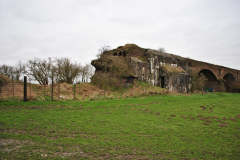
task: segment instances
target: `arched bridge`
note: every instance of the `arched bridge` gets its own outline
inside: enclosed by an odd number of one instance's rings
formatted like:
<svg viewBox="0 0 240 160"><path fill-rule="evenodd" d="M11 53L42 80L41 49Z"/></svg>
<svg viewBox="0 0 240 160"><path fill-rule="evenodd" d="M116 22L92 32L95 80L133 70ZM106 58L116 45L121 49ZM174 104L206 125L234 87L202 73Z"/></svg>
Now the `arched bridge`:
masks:
<svg viewBox="0 0 240 160"><path fill-rule="evenodd" d="M240 71L238 70L225 67L212 64L204 62L194 60L186 58L186 62L188 67L190 67L195 71L200 74L200 73L204 74L208 81L206 85L215 89L215 91L230 91L228 85L227 87L227 82L229 82L240 81ZM224 86L221 86L221 82L224 82Z"/></svg>

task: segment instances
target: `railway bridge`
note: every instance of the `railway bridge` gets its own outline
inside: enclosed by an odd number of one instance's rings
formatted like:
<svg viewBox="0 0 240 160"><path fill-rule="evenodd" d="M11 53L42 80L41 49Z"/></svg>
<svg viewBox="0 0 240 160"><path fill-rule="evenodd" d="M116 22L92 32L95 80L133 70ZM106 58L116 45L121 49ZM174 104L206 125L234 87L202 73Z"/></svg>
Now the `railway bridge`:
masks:
<svg viewBox="0 0 240 160"><path fill-rule="evenodd" d="M206 85L209 87L211 87L217 91L230 91L231 93L232 89L229 87L228 83L236 82L236 81L240 82L240 70L233 69L222 66L212 64L187 58L186 59L186 63L188 67L190 67L195 71L200 74L200 73L204 74L208 81ZM221 83L222 82L224 83Z"/></svg>

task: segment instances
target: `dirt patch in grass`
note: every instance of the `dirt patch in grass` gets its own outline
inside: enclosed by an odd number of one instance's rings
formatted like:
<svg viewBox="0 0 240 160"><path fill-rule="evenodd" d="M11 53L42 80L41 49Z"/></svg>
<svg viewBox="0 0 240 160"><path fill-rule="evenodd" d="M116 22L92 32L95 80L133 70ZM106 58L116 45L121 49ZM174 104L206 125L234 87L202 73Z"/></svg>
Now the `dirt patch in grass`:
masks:
<svg viewBox="0 0 240 160"><path fill-rule="evenodd" d="M214 122L207 120L209 121L204 121L208 123L212 123Z"/></svg>
<svg viewBox="0 0 240 160"><path fill-rule="evenodd" d="M235 116L238 118L240 118L240 115Z"/></svg>
<svg viewBox="0 0 240 160"><path fill-rule="evenodd" d="M206 109L206 107L204 106L199 106L203 109Z"/></svg>
<svg viewBox="0 0 240 160"><path fill-rule="evenodd" d="M217 117L211 117L214 119L220 119Z"/></svg>
<svg viewBox="0 0 240 160"><path fill-rule="evenodd" d="M175 115L171 115L169 116L176 117Z"/></svg>
<svg viewBox="0 0 240 160"><path fill-rule="evenodd" d="M192 120L196 118L192 117L189 119L193 119Z"/></svg>
<svg viewBox="0 0 240 160"><path fill-rule="evenodd" d="M229 118L229 120L233 121L237 121L237 120L233 118Z"/></svg>
<svg viewBox="0 0 240 160"><path fill-rule="evenodd" d="M203 117L203 119L211 119L208 117Z"/></svg>
<svg viewBox="0 0 240 160"><path fill-rule="evenodd" d="M222 127L228 127L226 125L220 124L217 126Z"/></svg>
<svg viewBox="0 0 240 160"><path fill-rule="evenodd" d="M1 145L0 151L3 152L10 152L17 151L21 148L27 145L34 145L35 143L31 141L27 140L22 140L22 141L14 139L10 139L0 138L0 147Z"/></svg>
<svg viewBox="0 0 240 160"><path fill-rule="evenodd" d="M230 124L226 122L222 122L222 124L227 125L228 125Z"/></svg>
<svg viewBox="0 0 240 160"><path fill-rule="evenodd" d="M157 111L156 115L160 115L159 111L158 113Z"/></svg>
<svg viewBox="0 0 240 160"><path fill-rule="evenodd" d="M182 117L182 118L187 119L187 117L183 116Z"/></svg>

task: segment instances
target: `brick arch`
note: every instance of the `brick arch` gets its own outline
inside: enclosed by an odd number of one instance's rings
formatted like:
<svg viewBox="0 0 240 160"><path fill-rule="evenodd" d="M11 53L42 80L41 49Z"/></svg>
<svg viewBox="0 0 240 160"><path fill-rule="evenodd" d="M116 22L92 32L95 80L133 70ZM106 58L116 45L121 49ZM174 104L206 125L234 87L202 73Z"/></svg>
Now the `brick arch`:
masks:
<svg viewBox="0 0 240 160"><path fill-rule="evenodd" d="M229 70L228 70L226 71L222 74L221 80L222 79L223 79L224 76L229 73L232 74L235 79L236 80L237 80L237 76L234 74L237 74Z"/></svg>
<svg viewBox="0 0 240 160"><path fill-rule="evenodd" d="M214 74L217 79L219 79L219 74L217 72L207 65L203 65L203 66L198 67L193 70L197 71L198 74L200 71L205 69L210 71Z"/></svg>

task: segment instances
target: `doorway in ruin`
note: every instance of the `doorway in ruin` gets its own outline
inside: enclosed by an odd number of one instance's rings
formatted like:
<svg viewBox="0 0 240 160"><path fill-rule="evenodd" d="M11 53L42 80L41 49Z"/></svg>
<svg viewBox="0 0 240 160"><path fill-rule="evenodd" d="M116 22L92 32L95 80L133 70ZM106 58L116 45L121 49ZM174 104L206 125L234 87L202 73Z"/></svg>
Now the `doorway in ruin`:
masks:
<svg viewBox="0 0 240 160"><path fill-rule="evenodd" d="M161 80L160 84L161 86L159 87L164 88L164 76L160 76L160 82Z"/></svg>

